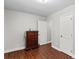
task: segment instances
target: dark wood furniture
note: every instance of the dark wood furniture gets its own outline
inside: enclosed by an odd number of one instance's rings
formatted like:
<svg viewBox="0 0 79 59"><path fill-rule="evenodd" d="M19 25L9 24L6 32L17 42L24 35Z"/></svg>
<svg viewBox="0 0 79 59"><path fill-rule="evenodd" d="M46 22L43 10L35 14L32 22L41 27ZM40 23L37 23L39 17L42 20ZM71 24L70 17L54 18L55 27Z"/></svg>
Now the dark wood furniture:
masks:
<svg viewBox="0 0 79 59"><path fill-rule="evenodd" d="M26 50L36 48L38 47L38 31L26 31Z"/></svg>

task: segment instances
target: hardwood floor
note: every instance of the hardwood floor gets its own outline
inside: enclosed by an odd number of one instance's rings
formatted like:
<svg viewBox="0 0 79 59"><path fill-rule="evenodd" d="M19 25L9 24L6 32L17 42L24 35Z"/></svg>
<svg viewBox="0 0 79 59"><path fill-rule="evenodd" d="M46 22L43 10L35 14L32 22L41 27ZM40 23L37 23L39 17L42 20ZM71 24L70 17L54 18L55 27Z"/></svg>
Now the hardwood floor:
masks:
<svg viewBox="0 0 79 59"><path fill-rule="evenodd" d="M47 45L43 45L36 49L25 51L26 50L21 50L13 52L7 53L4 54L4 59L74 59L69 56L61 52L56 50L49 45L51 44L45 44Z"/></svg>

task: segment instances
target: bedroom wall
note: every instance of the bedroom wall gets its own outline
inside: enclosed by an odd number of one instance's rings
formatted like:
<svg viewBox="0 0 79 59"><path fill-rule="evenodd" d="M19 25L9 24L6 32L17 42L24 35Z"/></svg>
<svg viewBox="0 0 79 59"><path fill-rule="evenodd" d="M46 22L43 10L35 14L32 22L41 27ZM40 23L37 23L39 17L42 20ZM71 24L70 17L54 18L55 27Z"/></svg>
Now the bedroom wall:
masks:
<svg viewBox="0 0 79 59"><path fill-rule="evenodd" d="M37 30L38 29L37 26L37 22L38 20L42 20L45 18L43 17L31 14L20 12L15 11L11 10L5 9L5 13L4 17L5 15L4 26L5 30L3 31L5 32L4 39L4 44L5 42L4 47L5 52L16 51L14 50L24 49L25 47L25 39L24 37L25 33L24 35L25 31L28 31L31 27L31 30Z"/></svg>
<svg viewBox="0 0 79 59"><path fill-rule="evenodd" d="M53 45L59 48L60 42L59 44L60 39L59 34L59 16L62 16L64 14L68 14L72 13L74 16L74 5L72 5L68 7L63 9L64 10L61 10L53 14L52 14L45 18L45 17L38 16L33 14L31 14L20 12L15 11L11 10L5 9L5 13L4 17L5 15L4 26L5 30L3 31L5 32L4 35L5 33L4 38L4 44L5 42L4 46L6 46L4 48L5 52L13 51L21 49L24 49L25 47L25 45L24 32L29 30L31 28L33 30L37 30L38 29L38 25L37 21L40 20L47 20L47 39L48 43L50 40L52 43L52 47Z"/></svg>
<svg viewBox="0 0 79 59"><path fill-rule="evenodd" d="M52 46L54 46L58 48L60 47L60 29L59 31L60 27L60 16L67 15L73 15L74 17L75 13L74 15L74 10L75 6L73 5L71 5L59 11L52 14L47 17L47 21L50 28L51 32L49 32L51 35ZM74 42L73 44L73 55L74 53ZM73 38L73 43L74 41L74 36Z"/></svg>

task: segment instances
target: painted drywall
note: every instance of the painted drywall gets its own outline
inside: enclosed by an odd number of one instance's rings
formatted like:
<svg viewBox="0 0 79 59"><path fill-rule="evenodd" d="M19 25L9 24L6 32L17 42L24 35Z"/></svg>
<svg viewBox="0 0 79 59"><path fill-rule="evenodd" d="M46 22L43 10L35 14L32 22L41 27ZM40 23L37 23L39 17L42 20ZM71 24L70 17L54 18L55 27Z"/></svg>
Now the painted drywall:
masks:
<svg viewBox="0 0 79 59"><path fill-rule="evenodd" d="M72 16L76 15L74 13L75 6L73 5L71 5L67 7L62 10L59 11L55 13L50 15L50 16L47 17L47 21L49 24L49 28L50 26L51 33L49 32L51 35L52 46L54 46L58 48L60 48L60 16L67 15L74 15ZM74 53L74 42L73 44L73 55ZM74 41L74 36L73 38L73 43ZM73 33L74 35L74 30ZM74 26L74 23L73 24Z"/></svg>
<svg viewBox="0 0 79 59"><path fill-rule="evenodd" d="M59 33L59 19L56 19L59 17L55 16L56 17L51 16L50 18L50 15L47 19L47 22L49 22L49 28L51 31L52 32L47 32L50 34L49 39L51 35L52 46L53 45L57 47L59 47L59 35L58 37ZM48 31L49 31L49 30L48 29Z"/></svg>
<svg viewBox="0 0 79 59"><path fill-rule="evenodd" d="M25 31L28 31L29 29L34 30L38 30L38 25L37 21L40 20L44 20L44 17L39 16L31 14L20 12L15 11L11 10L5 9L5 21L4 19L5 23L4 21L5 28L4 32L5 31L4 39L5 37L4 42L4 48L5 52L16 51L14 50L24 49L25 47L25 33L24 35Z"/></svg>
<svg viewBox="0 0 79 59"><path fill-rule="evenodd" d="M47 17L46 16L46 20L45 17L43 17L31 14L20 12L9 10L5 9L5 18L4 22L5 20L4 26L5 24L5 36L4 34L5 38L4 41L5 45L4 43L5 47L4 48L5 52L11 51L15 51L16 50L25 48L25 37L24 39L25 33L24 35L25 31L27 31L31 28L33 30L38 30L37 20L43 20L41 21L45 20L43 21L47 20L47 42L50 41L52 41L52 46L56 46L58 49L60 44L59 29L59 17L65 14L73 14L74 16L74 5L72 5L62 10L60 10L60 11L53 14Z"/></svg>

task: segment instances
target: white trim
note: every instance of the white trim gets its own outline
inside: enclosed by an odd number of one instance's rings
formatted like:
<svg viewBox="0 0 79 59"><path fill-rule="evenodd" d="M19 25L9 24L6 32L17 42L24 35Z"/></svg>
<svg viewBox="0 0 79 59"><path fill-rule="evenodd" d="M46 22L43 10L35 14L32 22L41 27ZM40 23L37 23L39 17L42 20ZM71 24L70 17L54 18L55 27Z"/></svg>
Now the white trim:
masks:
<svg viewBox="0 0 79 59"><path fill-rule="evenodd" d="M50 41L44 43L40 43L40 45L42 45L47 44L52 42Z"/></svg>
<svg viewBox="0 0 79 59"><path fill-rule="evenodd" d="M51 43L51 41L48 41L48 43Z"/></svg>
<svg viewBox="0 0 79 59"><path fill-rule="evenodd" d="M52 48L56 48L55 49L64 53L65 53L73 58L74 58L76 57L72 54L62 50L54 46L52 46Z"/></svg>
<svg viewBox="0 0 79 59"><path fill-rule="evenodd" d="M18 50L25 49L25 47L20 47L18 48L7 50L3 53L6 53L16 51ZM54 48L59 51L63 52L69 55L73 58L75 58L75 56L62 50L61 50L58 48L54 46L51 47ZM42 45L47 44L52 42L50 41L47 42L39 45Z"/></svg>
<svg viewBox="0 0 79 59"><path fill-rule="evenodd" d="M3 53L13 52L14 51L25 49L25 47L18 47L20 48L9 49L11 50L7 50Z"/></svg>
<svg viewBox="0 0 79 59"><path fill-rule="evenodd" d="M5 51L4 53L12 52L15 51L23 49L25 49L25 47L20 47L18 48L10 49ZM47 42L39 45L42 45L47 44L52 42L50 41Z"/></svg>

